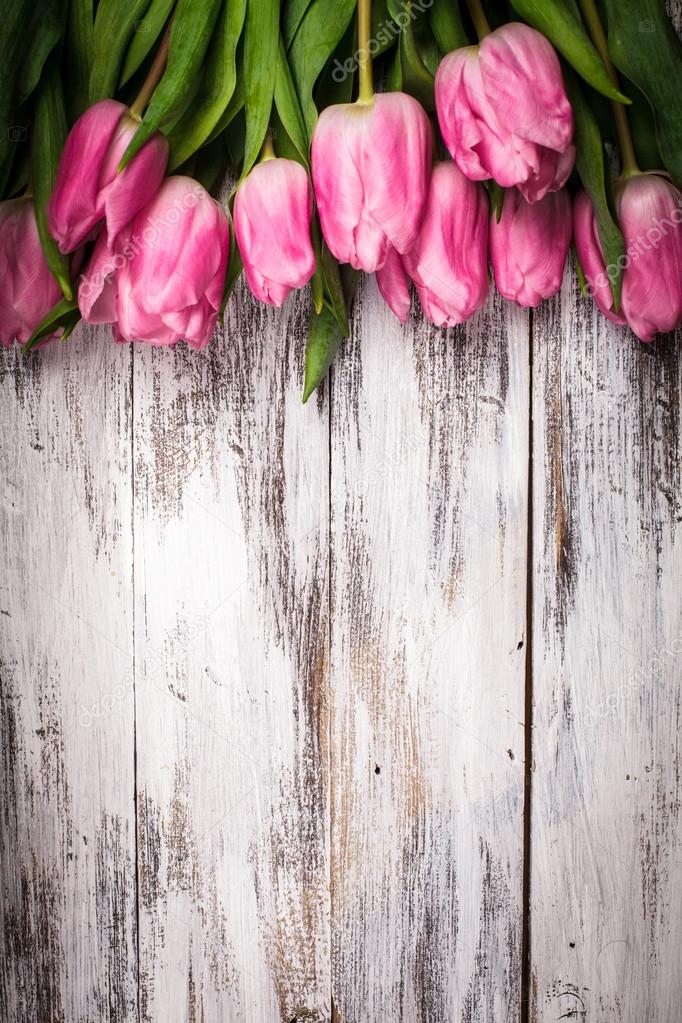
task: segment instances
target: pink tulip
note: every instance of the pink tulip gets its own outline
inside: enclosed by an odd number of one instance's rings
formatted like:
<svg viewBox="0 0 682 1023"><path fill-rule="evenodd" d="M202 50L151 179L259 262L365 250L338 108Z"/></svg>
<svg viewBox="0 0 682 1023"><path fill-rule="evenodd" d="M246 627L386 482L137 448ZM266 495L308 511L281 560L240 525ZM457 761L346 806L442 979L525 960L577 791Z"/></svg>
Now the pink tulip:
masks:
<svg viewBox="0 0 682 1023"><path fill-rule="evenodd" d="M210 341L222 300L229 250L229 227L224 211L197 182L185 177L173 176L166 179L153 199L118 236L113 246L105 234L99 238L79 291L79 305L84 318L90 322L114 322L114 337L119 341L141 340L156 345L171 345L183 338L194 348L202 348Z"/></svg>
<svg viewBox="0 0 682 1023"><path fill-rule="evenodd" d="M313 276L316 264L310 237L310 225L313 208L312 190L306 170L297 161L281 158L271 158L257 165L237 190L234 206L234 228L249 287L256 298L274 306L281 306L291 290L303 287Z"/></svg>
<svg viewBox="0 0 682 1023"><path fill-rule="evenodd" d="M572 110L566 94L559 61L552 46L542 34L522 23L508 23L485 36L479 46L455 50L444 58L437 71L435 86L437 112L443 138L450 153L464 174L473 180L493 179L505 187L516 186L528 202L538 201L549 191L556 191L564 185L571 171L575 156Z"/></svg>
<svg viewBox="0 0 682 1023"><path fill-rule="evenodd" d="M616 187L616 208L626 247L622 284L622 317L614 314L606 270L592 205L586 193L581 192L575 201L574 224L577 253L597 304L607 317L615 322L626 323L642 341L651 342L656 334L672 331L682 324L682 193L667 178L654 173L632 176Z"/></svg>
<svg viewBox="0 0 682 1023"><path fill-rule="evenodd" d="M329 106L320 115L312 140L312 175L323 234L331 252L341 263L350 263L354 268L374 272L385 264L392 245L401 255L409 250L416 240L426 199L431 161L431 129L426 113L414 98L399 92L374 95L372 102Z"/></svg>
<svg viewBox="0 0 682 1023"><path fill-rule="evenodd" d="M376 273L377 283L381 294L385 302L403 324L407 322L411 303L409 283L409 279L403 265L402 258L395 249L391 248L386 262Z"/></svg>
<svg viewBox="0 0 682 1023"><path fill-rule="evenodd" d="M446 162L434 166L422 226L416 246L402 257L403 266L415 284L425 317L438 326L453 326L466 320L484 303L489 289L487 260L488 202L483 188L462 175L454 163Z"/></svg>
<svg viewBox="0 0 682 1023"><path fill-rule="evenodd" d="M503 297L526 307L535 307L544 299L556 294L560 289L573 226L571 200L565 189L549 194L533 205L528 204L516 189L509 189L505 193L501 218L498 223L495 214L491 215L489 240L491 261L496 287Z"/></svg>
<svg viewBox="0 0 682 1023"><path fill-rule="evenodd" d="M23 345L28 340L40 322L49 311L62 297L61 290L48 268L40 242L33 203L28 197L0 202L0 344L7 347L17 340Z"/></svg>
<svg viewBox="0 0 682 1023"><path fill-rule="evenodd" d="M117 168L139 124L124 105L113 100L103 100L90 107L76 122L69 134L60 161L54 189L48 205L48 222L50 231L63 253L73 251L83 242L94 237L103 219L112 242L121 230L155 194L163 179L168 158L168 142L159 132L147 142L121 173Z"/></svg>

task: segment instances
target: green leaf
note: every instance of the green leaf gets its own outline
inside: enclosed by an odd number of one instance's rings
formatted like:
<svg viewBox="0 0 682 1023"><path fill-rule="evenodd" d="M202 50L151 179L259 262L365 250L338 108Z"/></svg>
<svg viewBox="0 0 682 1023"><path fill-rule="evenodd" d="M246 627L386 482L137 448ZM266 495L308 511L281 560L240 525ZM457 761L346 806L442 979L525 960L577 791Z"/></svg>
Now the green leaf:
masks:
<svg viewBox="0 0 682 1023"><path fill-rule="evenodd" d="M236 87L227 108L209 137L206 144L213 142L219 135L223 134L228 127L235 118L244 108L244 97L242 81L237 79Z"/></svg>
<svg viewBox="0 0 682 1023"><path fill-rule="evenodd" d="M3 0L2 16L0 20L0 126L0 195L3 194L16 152L17 143L25 141L27 128L25 124L17 123L16 112L16 94L23 61L30 36L30 27L34 9L32 0Z"/></svg>
<svg viewBox="0 0 682 1023"><path fill-rule="evenodd" d="M527 22L546 36L583 79L608 98L625 103L629 102L628 98L618 91L612 83L607 70L591 41L582 22L576 15L574 7L563 0L510 0L513 9Z"/></svg>
<svg viewBox="0 0 682 1023"><path fill-rule="evenodd" d="M94 24L93 55L89 86L90 104L114 96L124 56L131 38L142 19L149 4L149 0L99 0Z"/></svg>
<svg viewBox="0 0 682 1023"><path fill-rule="evenodd" d="M628 81L627 88L632 104L627 111L628 121L633 139L637 164L643 170L663 169L664 162L659 150L657 141L655 116L651 107L645 96L633 83Z"/></svg>
<svg viewBox="0 0 682 1023"><path fill-rule="evenodd" d="M606 163L602 139L597 122L590 105L575 75L566 68L565 75L568 94L574 111L575 131L575 142L577 150L576 166L582 182L592 201L614 302L614 311L619 312L620 304L622 270L619 261L625 252L624 239L613 213L609 199L611 183L610 170Z"/></svg>
<svg viewBox="0 0 682 1023"><path fill-rule="evenodd" d="M155 45L159 41L176 0L152 0L143 18L136 24L133 36L124 59L119 81L119 86L123 86L140 67Z"/></svg>
<svg viewBox="0 0 682 1023"><path fill-rule="evenodd" d="M227 274L223 294L220 315L222 318L228 301L243 270L243 262L236 241L233 222L230 213L229 217L230 225L230 248Z"/></svg>
<svg viewBox="0 0 682 1023"><path fill-rule="evenodd" d="M348 335L348 328L343 330L330 307L325 303L319 315L311 308L306 349L304 389L302 399L305 403L327 374L342 340ZM345 266L342 271L343 277L344 302L350 306L360 274Z"/></svg>
<svg viewBox="0 0 682 1023"><path fill-rule="evenodd" d="M278 59L280 0L248 0L245 33L243 67L246 122L246 135L242 177L246 176L256 162L267 132L272 108Z"/></svg>
<svg viewBox="0 0 682 1023"><path fill-rule="evenodd" d="M94 52L94 23L93 0L70 0L69 5L66 38L66 50L64 62L65 86L65 93L70 122L75 121L87 108L89 100L89 84Z"/></svg>
<svg viewBox="0 0 682 1023"><path fill-rule="evenodd" d="M458 4L455 0L433 0L429 13L429 19L432 31L441 54L445 55L455 49L469 46L470 42L464 29L462 22Z"/></svg>
<svg viewBox="0 0 682 1023"><path fill-rule="evenodd" d="M210 136L228 107L234 93L237 75L236 60L237 47L244 24L247 0L230 0L223 6L209 51L202 83L194 101L171 130L169 137L170 149L169 171L174 170L203 145Z"/></svg>
<svg viewBox="0 0 682 1023"><path fill-rule="evenodd" d="M682 188L682 46L666 13L664 0L606 0L609 51L615 64L643 93L654 111L658 146L666 168Z"/></svg>
<svg viewBox="0 0 682 1023"><path fill-rule="evenodd" d="M154 92L139 129L133 137L121 161L120 169L124 168L150 137L159 129L169 130L178 120L191 103L201 81L204 62L223 0L202 0L201 10L197 11L196 0L178 0L171 27L168 58L166 69Z"/></svg>
<svg viewBox="0 0 682 1023"><path fill-rule="evenodd" d="M23 352L26 353L58 330L63 329L64 333L59 340L65 340L71 333L81 317L76 298L70 299L62 298L46 315L23 347Z"/></svg>
<svg viewBox="0 0 682 1023"><path fill-rule="evenodd" d="M292 43L289 55L289 62L300 101L308 136L311 137L317 118L317 108L313 100L313 89L318 78L345 33L356 8L356 0L336 0L331 4L326 0L313 0L309 7Z"/></svg>
<svg viewBox="0 0 682 1023"><path fill-rule="evenodd" d="M402 89L418 99L426 109L431 111L435 110L434 91L434 78L425 65L420 54L415 37L415 18L414 9L404 0L388 0L388 9L397 24L401 26L399 47L402 73Z"/></svg>
<svg viewBox="0 0 682 1023"><path fill-rule="evenodd" d="M291 74L283 41L280 38L279 53L274 93L275 106L282 125L304 165L309 169L309 141L298 98Z"/></svg>
<svg viewBox="0 0 682 1023"><path fill-rule="evenodd" d="M61 0L42 0L36 7L29 32L29 44L26 56L22 63L19 80L20 84L15 102L20 105L32 94L38 84L45 61L64 35L66 9Z"/></svg>
<svg viewBox="0 0 682 1023"><path fill-rule="evenodd" d="M53 54L47 61L34 102L34 118L31 145L32 182L38 231L48 267L59 284L66 298L71 299L73 295L70 273L70 260L60 252L48 229L47 218L47 206L56 176L60 156L67 134L67 123L58 61Z"/></svg>
<svg viewBox="0 0 682 1023"><path fill-rule="evenodd" d="M356 19L352 18L342 38L319 76L314 89L314 102L317 110L321 111L329 105L350 103L352 99L354 83L357 70L357 30Z"/></svg>
<svg viewBox="0 0 682 1023"><path fill-rule="evenodd" d="M285 3L282 15L282 33L286 49L288 50L313 0L289 0L289 2Z"/></svg>

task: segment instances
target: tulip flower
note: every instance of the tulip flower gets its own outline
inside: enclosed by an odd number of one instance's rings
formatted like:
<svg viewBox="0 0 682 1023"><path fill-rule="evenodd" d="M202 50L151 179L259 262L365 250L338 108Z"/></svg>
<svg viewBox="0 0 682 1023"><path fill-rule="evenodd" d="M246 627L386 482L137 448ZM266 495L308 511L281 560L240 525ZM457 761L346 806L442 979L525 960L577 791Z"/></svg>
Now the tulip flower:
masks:
<svg viewBox="0 0 682 1023"><path fill-rule="evenodd" d="M166 179L153 199L117 237L113 244L104 233L99 238L79 291L79 305L84 318L90 322L113 322L116 341L142 340L154 345L171 345L183 338L194 348L202 348L210 341L222 300L229 250L229 227L224 211L197 182L183 176L173 176Z"/></svg>
<svg viewBox="0 0 682 1023"><path fill-rule="evenodd" d="M376 276L378 287L385 302L403 324L407 322L411 303L409 284L409 279L403 265L402 258L392 247L384 266L377 271Z"/></svg>
<svg viewBox="0 0 682 1023"><path fill-rule="evenodd" d="M312 278L316 262L310 236L310 225L313 208L312 190L306 169L294 160L272 157L264 160L255 167L237 190L233 212L235 233L249 287L256 298L274 306L281 306L292 289L301 288Z"/></svg>
<svg viewBox="0 0 682 1023"><path fill-rule="evenodd" d="M628 325L642 341L651 342L656 334L674 330L682 324L682 192L664 176L654 173L644 174L636 173L616 185L616 210L625 242L625 254L621 297L622 315L615 315L608 276L591 201L584 191L575 200L574 226L577 254L597 304L608 318L615 322Z"/></svg>
<svg viewBox="0 0 682 1023"><path fill-rule="evenodd" d="M483 187L466 178L452 162L437 164L432 173L423 221L418 239L413 249L403 255L401 263L415 284L425 317L438 326L453 326L466 320L484 303L489 289L487 258L488 224L488 201Z"/></svg>
<svg viewBox="0 0 682 1023"><path fill-rule="evenodd" d="M511 22L485 36L478 47L466 47L453 51L443 59L436 74L435 93L438 118L445 144L461 171L472 180L494 179L500 186L518 188L528 203L539 201L547 192L559 190L568 179L575 157L572 109L567 97L558 58L552 46L544 36L527 25Z"/></svg>
<svg viewBox="0 0 682 1023"><path fill-rule="evenodd" d="M573 229L571 200L565 189L547 195L535 204L528 204L516 189L508 189L505 193L502 212L499 222L494 214L490 218L489 242L491 263L497 290L506 298L526 307L534 307L560 290L567 255Z"/></svg>
<svg viewBox="0 0 682 1023"><path fill-rule="evenodd" d="M168 159L168 142L159 132L150 139L122 172L118 173L118 165L140 123L124 105L113 100L104 100L91 106L76 122L69 134L60 161L53 192L48 205L48 227L63 253L74 251L82 242L93 238L104 220L112 244L118 234L152 198L162 182Z"/></svg>
<svg viewBox="0 0 682 1023"><path fill-rule="evenodd" d="M0 345L9 346L17 339L22 345L27 341L43 318L62 296L61 290L49 269L42 250L33 203L28 197L0 202Z"/></svg>
<svg viewBox="0 0 682 1023"><path fill-rule="evenodd" d="M312 139L312 175L323 235L332 254L342 263L350 263L354 268L373 272L385 265L392 247L402 255L414 245L419 231L427 193L431 163L431 129L426 113L416 100L403 92L374 95L367 101L330 106L321 113Z"/></svg>

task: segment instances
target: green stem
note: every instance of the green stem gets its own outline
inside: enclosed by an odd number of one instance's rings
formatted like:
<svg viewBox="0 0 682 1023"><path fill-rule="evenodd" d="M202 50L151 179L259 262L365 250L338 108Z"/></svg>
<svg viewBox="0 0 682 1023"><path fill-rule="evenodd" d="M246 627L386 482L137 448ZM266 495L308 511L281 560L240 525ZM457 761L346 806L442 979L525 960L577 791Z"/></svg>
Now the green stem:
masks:
<svg viewBox="0 0 682 1023"><path fill-rule="evenodd" d="M369 46L371 35L371 0L358 0L358 51L359 73L359 89L358 102L363 103L372 103L374 96L372 62Z"/></svg>
<svg viewBox="0 0 682 1023"><path fill-rule="evenodd" d="M272 132L270 128L268 128L259 156L259 162L265 162L276 157L273 143Z"/></svg>
<svg viewBox="0 0 682 1023"><path fill-rule="evenodd" d="M620 91L620 85L617 73L609 55L607 38L599 14L595 0L580 0L580 6L592 40L602 60L615 87ZM622 177L626 178L641 173L637 164L633 143L626 112L623 105L611 100L611 106L617 133L622 163Z"/></svg>
<svg viewBox="0 0 682 1023"><path fill-rule="evenodd" d="M491 33L491 28L486 16L483 6L482 0L467 0L467 6L480 42L486 36Z"/></svg>
<svg viewBox="0 0 682 1023"><path fill-rule="evenodd" d="M168 54L172 21L168 25L151 67L139 93L130 108L130 112L134 117L141 119L145 109L155 89L165 70Z"/></svg>

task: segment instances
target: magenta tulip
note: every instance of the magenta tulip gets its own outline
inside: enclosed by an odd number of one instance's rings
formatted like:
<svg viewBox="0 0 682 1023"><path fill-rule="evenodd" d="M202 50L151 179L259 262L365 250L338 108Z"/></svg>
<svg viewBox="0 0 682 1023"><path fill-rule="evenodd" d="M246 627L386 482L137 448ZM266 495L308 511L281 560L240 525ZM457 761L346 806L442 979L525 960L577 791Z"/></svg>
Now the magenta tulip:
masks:
<svg viewBox="0 0 682 1023"><path fill-rule="evenodd" d="M434 166L422 226L415 247L402 257L403 266L415 284L425 317L438 326L453 326L466 320L484 303L489 289L487 258L488 226L488 201L483 187L465 177L452 162L445 162Z"/></svg>
<svg viewBox="0 0 682 1023"><path fill-rule="evenodd" d="M224 211L196 181L179 175L166 179L153 199L118 236L113 246L104 234L100 236L79 291L79 305L84 318L90 322L113 322L115 339L119 341L141 340L156 345L171 345L183 338L194 348L202 348L210 341L222 300L229 250L229 227Z"/></svg>
<svg viewBox="0 0 682 1023"><path fill-rule="evenodd" d="M374 95L371 102L330 106L321 113L312 140L312 175L323 234L331 252L341 262L373 273L385 264L392 246L402 255L412 247L418 234L427 193L431 160L431 129L426 113L414 98L399 92Z"/></svg>
<svg viewBox="0 0 682 1023"><path fill-rule="evenodd" d="M48 268L40 242L33 203L28 197L0 202L0 345L9 346L16 340L23 344L28 340L42 319L62 297L61 290Z"/></svg>
<svg viewBox="0 0 682 1023"><path fill-rule="evenodd" d="M117 167L139 124L124 105L112 100L103 100L88 109L76 122L69 134L60 161L54 189L48 205L48 222L50 231L63 253L74 251L82 242L94 238L103 220L112 243L118 234L154 195L162 182L168 159L168 144L163 135L157 133L147 142L121 173Z"/></svg>
<svg viewBox="0 0 682 1023"><path fill-rule="evenodd" d="M642 341L651 342L657 333L669 332L682 325L682 193L667 178L655 173L634 175L616 186L616 208L625 243L622 284L622 316L615 315L603 253L597 230L593 207L586 193L582 192L575 198L574 227L577 253L596 302L607 317L617 323L626 323Z"/></svg>
<svg viewBox="0 0 682 1023"><path fill-rule="evenodd" d="M234 225L236 238L249 287L256 298L273 306L281 306L291 291L307 284L315 270L316 262L310 236L310 225L313 208L313 196L307 171L297 161L281 158L270 158L258 164L239 187L234 201Z"/></svg>
<svg viewBox="0 0 682 1023"><path fill-rule="evenodd" d="M573 229L571 200L565 189L547 195L535 204L528 204L516 189L508 189L505 193L501 218L498 223L495 214L491 215L489 240L491 264L497 289L506 298L526 307L534 307L560 290L565 265Z"/></svg>
<svg viewBox="0 0 682 1023"><path fill-rule="evenodd" d="M409 279L403 265L402 258L395 249L391 248L386 262L376 273L377 283L381 294L385 302L403 324L407 322L411 303Z"/></svg>
<svg viewBox="0 0 682 1023"><path fill-rule="evenodd" d="M435 86L437 112L443 138L449 151L463 173L473 180L493 179L505 187L516 186L528 202L539 201L548 191L556 191L565 184L574 163L573 115L566 93L558 57L545 37L529 26L514 22L502 26L483 38L479 46L455 50L444 58L437 71Z"/></svg>

